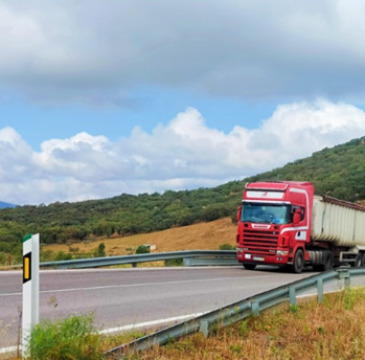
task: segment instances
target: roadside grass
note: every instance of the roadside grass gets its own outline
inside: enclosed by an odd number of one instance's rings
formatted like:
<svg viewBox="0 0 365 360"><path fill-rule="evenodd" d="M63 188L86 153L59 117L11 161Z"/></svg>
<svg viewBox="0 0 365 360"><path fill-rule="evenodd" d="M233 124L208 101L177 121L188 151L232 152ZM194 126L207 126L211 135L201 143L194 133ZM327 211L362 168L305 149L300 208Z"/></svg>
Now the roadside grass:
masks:
<svg viewBox="0 0 365 360"><path fill-rule="evenodd" d="M47 320L42 321L33 329L29 344L29 352L24 359L31 360L102 360L107 359L105 352L122 344L130 342L144 336L148 333L138 330L132 330L121 333L102 335L98 334L93 322L94 314L86 314L88 315L71 316L64 319L51 321ZM0 360L24 360L20 355L15 356L9 353L0 354ZM150 334L158 329L149 329Z"/></svg>
<svg viewBox="0 0 365 360"><path fill-rule="evenodd" d="M323 304L319 304L315 301L307 301L295 306L283 306L264 312L260 316L249 318L226 328L214 327L213 333L208 339L199 333L175 341L171 341L166 345L138 354L127 355L127 360L165 360L192 359L221 360L225 359L240 360L257 360L261 359L270 360L365 360L365 348L363 344L363 339L365 335L365 288L354 288L337 293L325 295Z"/></svg>
<svg viewBox="0 0 365 360"><path fill-rule="evenodd" d="M268 310L255 317L248 318L225 328L218 325L211 326L209 339L199 333L176 340L172 340L162 347L156 346L150 350L137 354L128 354L125 359L130 360L170 360L188 359L223 360L227 359L238 360L336 360L365 360L365 349L363 342L365 331L365 288L358 287L325 295L321 304L312 298L303 299L296 307L284 304ZM56 322L43 322L35 329L31 340L32 360L85 359L116 359L121 357L107 356L103 355L107 350L146 335L141 331L129 331L125 333L112 335L96 335L92 316L84 315L72 317Z"/></svg>
<svg viewBox="0 0 365 360"><path fill-rule="evenodd" d="M29 348L32 360L60 360L67 359L90 360L97 360L102 359L100 348L101 338L95 333L95 329L93 323L93 319L91 315L84 315L82 316L74 316L58 321L43 321L32 330L32 335L29 342Z"/></svg>
<svg viewBox="0 0 365 360"><path fill-rule="evenodd" d="M159 268L166 267L179 267L183 266L183 259L171 259L173 260L158 261L139 263L135 267L142 268L152 268L161 267ZM130 264L125 264L127 265L117 265L111 266L108 268L130 268L134 267Z"/></svg>

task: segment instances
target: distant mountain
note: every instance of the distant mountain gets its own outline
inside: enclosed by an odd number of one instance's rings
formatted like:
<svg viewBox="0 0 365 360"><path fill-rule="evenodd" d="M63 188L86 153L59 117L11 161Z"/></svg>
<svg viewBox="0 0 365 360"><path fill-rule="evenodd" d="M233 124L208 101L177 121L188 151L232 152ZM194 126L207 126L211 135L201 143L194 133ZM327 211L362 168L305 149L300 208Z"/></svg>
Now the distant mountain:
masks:
<svg viewBox="0 0 365 360"><path fill-rule="evenodd" d="M0 200L0 209L8 208L12 208L16 207L16 205L4 202L1 202Z"/></svg>

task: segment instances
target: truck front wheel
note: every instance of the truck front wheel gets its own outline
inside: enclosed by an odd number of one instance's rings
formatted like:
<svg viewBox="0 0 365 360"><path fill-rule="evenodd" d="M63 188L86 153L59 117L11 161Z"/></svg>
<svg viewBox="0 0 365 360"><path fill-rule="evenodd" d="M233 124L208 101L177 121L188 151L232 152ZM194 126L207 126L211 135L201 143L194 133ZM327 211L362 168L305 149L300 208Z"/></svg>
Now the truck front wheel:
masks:
<svg viewBox="0 0 365 360"><path fill-rule="evenodd" d="M302 249L298 249L295 255L293 264L291 267L292 272L297 273L301 273L303 269L304 265L304 256L303 251Z"/></svg>
<svg viewBox="0 0 365 360"><path fill-rule="evenodd" d="M256 267L256 265L254 264L243 264L243 267L247 270L254 270Z"/></svg>

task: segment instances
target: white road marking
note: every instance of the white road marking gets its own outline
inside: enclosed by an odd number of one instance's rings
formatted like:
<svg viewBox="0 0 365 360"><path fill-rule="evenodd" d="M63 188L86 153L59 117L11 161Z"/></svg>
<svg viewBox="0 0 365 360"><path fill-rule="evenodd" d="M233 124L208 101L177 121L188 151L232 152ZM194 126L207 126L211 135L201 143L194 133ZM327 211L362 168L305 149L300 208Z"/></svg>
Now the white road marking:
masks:
<svg viewBox="0 0 365 360"><path fill-rule="evenodd" d="M18 346L12 346L10 347L0 348L0 354L3 354L12 352L16 352L18 348Z"/></svg>
<svg viewBox="0 0 365 360"><path fill-rule="evenodd" d="M232 280L232 277L225 278L217 278L207 279L187 280L176 281L160 282L153 282L137 284L117 285L104 286L83 288L58 289L50 290L46 290L40 291L41 294L52 293L68 292L85 291L102 290L120 288L126 288L146 286L155 286L181 284L186 283L201 282L205 283L209 281L221 281ZM0 294L0 297L11 296L17 296L22 295L22 292L15 293L8 293ZM277 275L266 275L259 278L264 278L277 277ZM257 276L250 277L245 277L244 280L253 279L257 279Z"/></svg>

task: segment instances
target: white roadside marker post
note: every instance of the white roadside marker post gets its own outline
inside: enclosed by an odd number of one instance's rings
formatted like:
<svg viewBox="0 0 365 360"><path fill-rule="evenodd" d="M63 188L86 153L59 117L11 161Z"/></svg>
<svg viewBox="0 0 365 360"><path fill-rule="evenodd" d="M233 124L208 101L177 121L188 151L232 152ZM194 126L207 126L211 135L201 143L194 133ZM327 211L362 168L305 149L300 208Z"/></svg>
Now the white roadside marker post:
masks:
<svg viewBox="0 0 365 360"><path fill-rule="evenodd" d="M34 235L30 234L23 238L23 299L22 322L22 351L23 357L28 356L29 337L32 329L39 321L39 234Z"/></svg>

